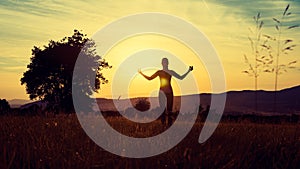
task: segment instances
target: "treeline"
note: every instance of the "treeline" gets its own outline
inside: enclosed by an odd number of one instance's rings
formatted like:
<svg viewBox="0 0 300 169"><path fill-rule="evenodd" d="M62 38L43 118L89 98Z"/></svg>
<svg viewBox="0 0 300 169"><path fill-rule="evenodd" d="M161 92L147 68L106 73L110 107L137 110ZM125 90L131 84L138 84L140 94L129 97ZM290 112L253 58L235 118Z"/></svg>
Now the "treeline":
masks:
<svg viewBox="0 0 300 169"><path fill-rule="evenodd" d="M5 99L0 99L0 115L9 113L11 110L11 108L7 100Z"/></svg>
<svg viewBox="0 0 300 169"><path fill-rule="evenodd" d="M58 114L66 114L75 113L73 112L66 111L68 112L66 112L62 111L62 109L56 106L53 106L49 105L45 102L40 101L36 102L29 103L16 108L13 108L11 107L6 99L0 99L0 115L4 115L21 116L47 116L51 115L54 116Z"/></svg>

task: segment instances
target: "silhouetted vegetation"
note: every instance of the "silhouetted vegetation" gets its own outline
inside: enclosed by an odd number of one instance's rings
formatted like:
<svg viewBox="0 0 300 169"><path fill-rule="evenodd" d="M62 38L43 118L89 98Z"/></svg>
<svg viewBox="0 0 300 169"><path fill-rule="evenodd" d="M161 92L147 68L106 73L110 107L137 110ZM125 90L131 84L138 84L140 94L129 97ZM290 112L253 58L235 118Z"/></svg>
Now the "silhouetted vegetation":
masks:
<svg viewBox="0 0 300 169"><path fill-rule="evenodd" d="M263 40L262 37L262 30L264 23L261 19L261 15L259 12L257 15L253 17L255 24L255 28L249 28L250 34L248 37L252 51L253 52L249 55L244 54L245 63L247 64L248 68L247 70L243 71L243 73L245 73L254 78L254 88L256 92L258 88L258 80L260 73L264 71L266 65L272 62L272 60L268 57L267 57L265 52L266 52L265 48L261 47L264 46L269 41L267 40ZM257 112L257 94L255 91L255 109Z"/></svg>
<svg viewBox="0 0 300 169"><path fill-rule="evenodd" d="M6 116L0 117L0 168L20 168L27 169L32 168L47 169L51 168L70 169L91 169L106 168L113 169L122 168L126 169L141 168L149 169L156 168L176 169L211 168L239 168L248 169L285 168L294 169L299 168L300 156L299 152L300 144L299 142L300 136L299 124L254 124L245 119L237 123L229 123L222 121L210 139L203 144L198 144L198 138L203 124L198 119L188 136L172 149L162 154L156 156L143 159L125 158L109 153L94 143L85 133L79 123L75 115L60 115L53 118L47 118L36 116L31 117L13 116ZM148 137L164 130L160 121L156 121L150 125L141 125L137 128L136 124L122 118L111 117L106 119L113 128L120 132L133 137ZM136 144L137 149L143 148Z"/></svg>
<svg viewBox="0 0 300 169"><path fill-rule="evenodd" d="M134 106L137 110L141 111L145 111L149 110L150 106L150 102L146 99L148 98L139 98L136 102Z"/></svg>
<svg viewBox="0 0 300 169"><path fill-rule="evenodd" d="M271 71L267 71L275 74L274 91L275 89L274 102L274 110L276 113L277 100L278 80L278 76L284 73L289 69L294 69L297 61L295 60L291 61L287 63L283 63L280 60L281 57L286 56L292 51L293 51L296 46L297 45L293 44L293 39L284 37L284 30L288 30L293 29L299 27L299 25L291 25L288 21L288 19L292 17L292 13L289 10L290 5L288 4L282 14L280 19L274 17L273 20L275 23L276 35L270 38L270 36L265 36L269 39L272 39L275 43L268 46L264 46L265 48L269 50L274 60Z"/></svg>
<svg viewBox="0 0 300 169"><path fill-rule="evenodd" d="M262 29L264 22L260 20L261 18L261 13L258 13L257 16L254 16L254 20L256 25L254 30L250 28L250 31L255 38L248 37L251 45L252 50L253 62L251 62L247 55L244 55L246 64L249 66L248 70L242 72L254 77L255 81L255 90L257 90L257 80L260 72L275 73L274 91L275 89L274 100L274 112L276 112L278 83L278 76L285 72L289 69L294 69L297 62L296 59L283 64L279 58L285 55L286 56L292 51L293 51L296 46L297 45L293 44L294 40L290 38L287 38L284 32L295 28L299 27L299 25L291 25L289 20L292 16L292 12L289 11L290 5L288 4L282 14L280 18L273 17L272 19L275 23L275 27L276 31L275 35L271 35L263 32ZM257 94L255 94L255 106L257 111Z"/></svg>
<svg viewBox="0 0 300 169"><path fill-rule="evenodd" d="M48 45L46 45L42 48L35 46L33 47L31 61L29 65L27 65L28 70L23 75L21 79L21 85L26 84L26 89L30 99L38 99L48 103L48 109L58 111L69 112L67 113L73 112L72 91L72 82L74 66L80 52L86 57L86 64L85 66L88 71L96 75L95 78L95 84L90 84L90 81L83 79L80 80L86 85L80 84L77 85L88 86L79 91L88 97L94 92L100 89L100 84L107 83L107 80L100 71L104 68L110 68L109 64L96 53L95 42L90 39L84 34L77 30L74 30L74 34L70 37L66 37L59 41L55 41L51 40Z"/></svg>
<svg viewBox="0 0 300 169"><path fill-rule="evenodd" d="M11 109L9 104L6 99L0 99L0 115L7 114L10 110Z"/></svg>

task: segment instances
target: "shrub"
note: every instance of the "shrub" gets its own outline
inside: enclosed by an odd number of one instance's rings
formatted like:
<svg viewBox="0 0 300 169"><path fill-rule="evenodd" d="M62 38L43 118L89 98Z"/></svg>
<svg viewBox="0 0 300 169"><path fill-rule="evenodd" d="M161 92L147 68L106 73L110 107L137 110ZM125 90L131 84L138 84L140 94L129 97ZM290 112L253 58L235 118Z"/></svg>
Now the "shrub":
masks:
<svg viewBox="0 0 300 169"><path fill-rule="evenodd" d="M7 114L10 110L10 106L6 99L0 99L0 114Z"/></svg>
<svg viewBox="0 0 300 169"><path fill-rule="evenodd" d="M145 111L149 110L150 106L150 101L149 103L148 99L144 98L139 98L135 103L134 107L136 107L134 108L140 111Z"/></svg>

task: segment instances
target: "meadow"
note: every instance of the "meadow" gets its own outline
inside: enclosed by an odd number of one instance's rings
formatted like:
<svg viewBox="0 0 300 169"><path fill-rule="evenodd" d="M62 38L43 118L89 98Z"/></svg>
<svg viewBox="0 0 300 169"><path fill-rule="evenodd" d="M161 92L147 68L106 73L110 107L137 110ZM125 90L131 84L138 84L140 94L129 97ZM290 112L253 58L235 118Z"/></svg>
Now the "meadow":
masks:
<svg viewBox="0 0 300 169"><path fill-rule="evenodd" d="M143 159L139 159L120 157L104 150L95 144L85 133L81 127L75 115L58 115L54 117L30 116L0 116L0 169L27 169L31 168L42 169L82 169L123 168L127 169L140 168L150 169L154 168L191 169L195 168L208 169L230 169L234 168L249 169L268 169L299 168L300 164L300 123L263 124L255 123L244 120L237 122L230 122L222 121L210 139L206 142L202 144L198 144L198 137L203 124L199 118L188 135L188 136L172 149L160 155ZM132 134L136 137L146 137L157 134L164 130L159 121L152 122L151 125L142 125L138 126L118 117L108 117L107 120L115 129L119 130L123 133Z"/></svg>

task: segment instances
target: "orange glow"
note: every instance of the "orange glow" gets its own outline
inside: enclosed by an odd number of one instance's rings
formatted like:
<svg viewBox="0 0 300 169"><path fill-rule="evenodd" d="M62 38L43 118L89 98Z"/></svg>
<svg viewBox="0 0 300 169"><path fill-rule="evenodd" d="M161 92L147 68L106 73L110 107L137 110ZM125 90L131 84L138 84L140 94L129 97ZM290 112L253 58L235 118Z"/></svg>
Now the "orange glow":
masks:
<svg viewBox="0 0 300 169"><path fill-rule="evenodd" d="M117 98L125 95L129 92L131 97L142 96L149 96L151 92L159 89L159 78L149 81L145 80L141 75L135 74L131 74L128 72L137 72L138 68L144 69L145 74L150 76L158 70L162 69L161 60L165 55L155 53L155 50L159 49L169 53L168 60L169 58L169 69L176 71L178 74L182 74L186 72L189 65L193 65L195 69L183 80L179 80L173 77L171 81L174 93L174 95L179 95L194 94L193 90L187 88L179 90L176 86L181 86L179 85L173 85L180 81L180 83L187 86L194 79L200 85L199 90L201 92L210 92L210 82L209 77L202 63L192 50L177 40L165 36L154 34L148 34L144 35L140 35L131 37L124 40L115 45L110 51L108 51L104 57L113 67L111 70L103 70L104 75L110 80L109 84L103 85L100 93L97 97L108 97ZM122 67L124 61L134 55L138 55L136 60L132 61L129 67ZM140 67L139 65L143 65L144 57L150 57L152 66L151 68ZM118 75L119 79L117 84L113 82L117 69L122 69L122 75ZM117 91L112 92L111 90L112 84L117 86ZM131 79L130 84L125 84L121 82ZM166 81L162 80L162 85L167 85ZM142 55L144 51L146 55ZM151 53L153 49L153 56ZM128 92L124 91L128 89Z"/></svg>
<svg viewBox="0 0 300 169"><path fill-rule="evenodd" d="M299 24L299 17L300 5L295 1L238 1L234 3L230 1L166 1L162 0L146 1L135 0L131 1L116 0L112 1L96 1L89 3L82 1L69 1L63 0L59 4L52 1L43 1L42 8L40 3L33 1L20 2L16 1L10 1L0 6L2 16L10 16L1 18L1 36L0 75L1 79L0 88L0 98L12 99L16 98L29 99L25 91L25 86L21 86L20 79L30 61L32 46L42 47L48 44L49 40L57 41L70 34L77 28L91 37L100 29L112 22L129 15L147 12L158 12L173 15L189 22L206 35L216 49L224 68L225 73L227 90L237 90L254 89L254 79L242 73L247 67L244 63L243 54L251 54L251 46L247 37L249 33L249 28L254 28L253 17L260 11L265 22L263 29L265 34L273 34L275 30L272 18L279 17L287 4L291 5L290 10L294 18L287 22ZM118 80L120 84L115 84L117 88L122 88L114 93L111 92L112 81L117 69L121 67L122 62L133 55L148 49L161 49L178 58L169 56L170 68L181 74L185 72L189 65L194 65L194 70L185 80L180 81L173 78L172 83L186 84L194 78L197 82L200 92L211 92L210 79L202 63L191 49L175 39L152 34L148 34L128 38L118 43L104 56L114 69L104 70L103 74L110 82L102 87L96 97L118 97L129 93L133 96L144 96L159 88L159 80L149 82L138 75L126 74L137 68L133 65L140 64L143 60L138 60L131 66L127 68L122 68L122 75ZM299 44L300 34L297 28L285 31L282 37L292 39L297 46L288 56L280 57L280 64L287 64L291 61L299 59L300 48ZM278 78L278 89L286 88L300 84L299 75L299 65L297 62L296 69L290 69ZM274 90L274 74L268 73L261 73L258 80L258 89L267 90ZM138 67L144 70L146 74L150 75L161 68L161 56L153 56L152 68ZM122 82L127 79L131 79L131 83L123 86ZM181 94L173 85L174 95ZM183 94L190 94L192 90L184 89ZM123 89L128 90L125 94ZM112 33L108 38L113 37ZM97 47L101 48L102 43ZM182 65L178 60L182 61Z"/></svg>
<svg viewBox="0 0 300 169"><path fill-rule="evenodd" d="M162 78L160 79L161 87L165 87L169 85L169 84L167 80L168 79Z"/></svg>

